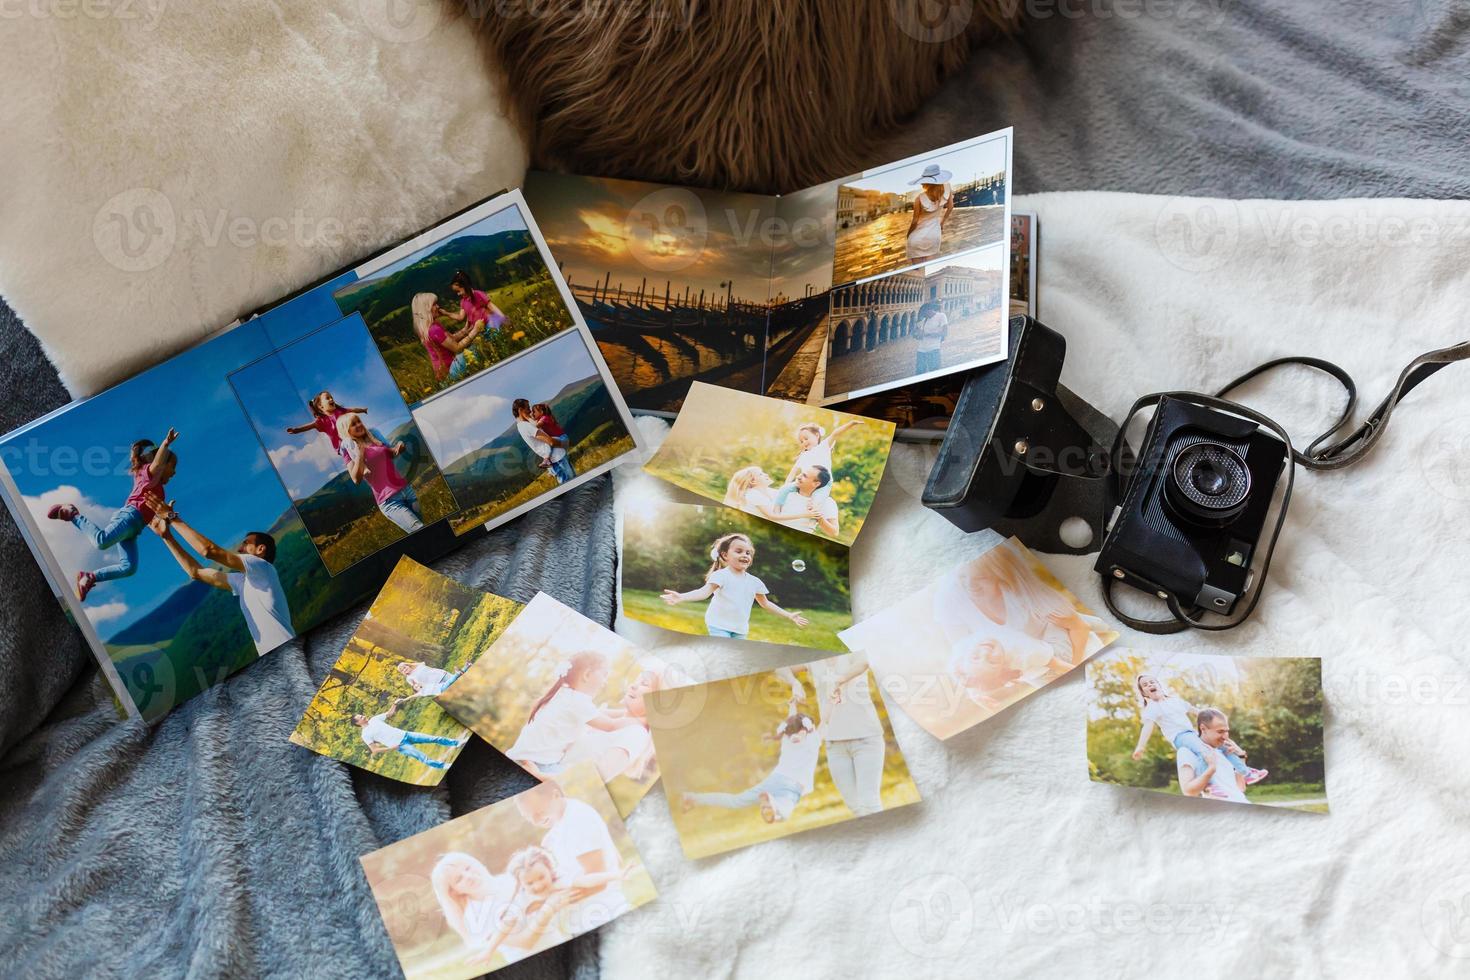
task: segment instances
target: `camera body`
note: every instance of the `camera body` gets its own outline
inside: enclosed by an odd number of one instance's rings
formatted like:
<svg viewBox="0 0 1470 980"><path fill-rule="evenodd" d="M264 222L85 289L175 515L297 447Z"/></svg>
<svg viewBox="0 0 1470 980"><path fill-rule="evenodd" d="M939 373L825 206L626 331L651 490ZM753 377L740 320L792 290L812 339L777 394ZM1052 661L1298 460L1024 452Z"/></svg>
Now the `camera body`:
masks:
<svg viewBox="0 0 1470 980"><path fill-rule="evenodd" d="M1161 396L1137 459L1137 465L1104 540L1095 568L1099 573L1152 594L1169 593L1182 606L1227 615L1251 587L1251 565L1271 511L1276 487L1289 456L1287 445L1253 421L1171 395Z"/></svg>

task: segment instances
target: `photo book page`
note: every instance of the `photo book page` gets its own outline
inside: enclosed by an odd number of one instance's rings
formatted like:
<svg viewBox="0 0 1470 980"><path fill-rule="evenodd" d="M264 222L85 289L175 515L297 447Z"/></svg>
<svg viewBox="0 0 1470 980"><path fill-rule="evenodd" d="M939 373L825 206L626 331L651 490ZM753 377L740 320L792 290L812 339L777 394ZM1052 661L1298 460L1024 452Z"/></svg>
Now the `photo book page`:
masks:
<svg viewBox="0 0 1470 980"><path fill-rule="evenodd" d="M0 438L0 491L60 601L90 644L125 716L155 720L183 701L377 590L402 555L429 561L458 546L458 536L503 523L610 469L637 448L633 419L519 191L483 201L407 241L327 279L113 388L65 407Z"/></svg>
<svg viewBox="0 0 1470 980"><path fill-rule="evenodd" d="M910 385L922 385L1004 358L1014 262L1011 203L1012 131L1003 130L786 195L761 196L610 179L532 172L525 190L577 302L632 409L673 414L695 381L812 404L832 405Z"/></svg>

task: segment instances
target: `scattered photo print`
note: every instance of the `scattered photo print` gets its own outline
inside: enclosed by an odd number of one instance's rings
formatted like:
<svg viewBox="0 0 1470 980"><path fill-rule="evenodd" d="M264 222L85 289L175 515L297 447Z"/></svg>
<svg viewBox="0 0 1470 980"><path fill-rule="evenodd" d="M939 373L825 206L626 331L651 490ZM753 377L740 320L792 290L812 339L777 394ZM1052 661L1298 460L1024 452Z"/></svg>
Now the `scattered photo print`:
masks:
<svg viewBox="0 0 1470 980"><path fill-rule="evenodd" d="M293 744L390 778L417 785L437 785L470 736L468 729L449 716L434 700L460 682L468 667L492 644L523 607L516 602L465 586L407 558L401 559L367 615L328 674L290 738Z"/></svg>
<svg viewBox="0 0 1470 980"><path fill-rule="evenodd" d="M851 545L867 516L889 456L894 430L892 423L696 383L663 445L644 468L653 475L702 496L793 529Z"/></svg>
<svg viewBox="0 0 1470 980"><path fill-rule="evenodd" d="M999 245L832 291L823 403L840 401L867 392L956 373L1005 359L1007 318L1004 264L1008 250Z"/></svg>
<svg viewBox="0 0 1470 980"><path fill-rule="evenodd" d="M849 654L802 665L655 693L649 700L649 718L664 778L665 792L686 857L700 858L918 802L919 795L893 733L874 678L863 657Z"/></svg>
<svg viewBox="0 0 1470 980"><path fill-rule="evenodd" d="M630 423L614 391L608 386L581 331L570 331L487 371L449 392L416 408L413 415L461 510L450 522L462 533L493 522L499 524L606 470L636 448Z"/></svg>
<svg viewBox="0 0 1470 980"><path fill-rule="evenodd" d="M343 315L360 312L400 391L401 398L410 407L539 342L574 327L574 319L518 204L512 203L446 236L442 231L430 232L430 243L380 267L373 263L358 270L358 280L336 290L334 298Z"/></svg>
<svg viewBox="0 0 1470 980"><path fill-rule="evenodd" d="M656 898L655 886L593 766L585 763L516 796L495 803L363 856L361 863L404 975L409 980L463 980L495 971L591 931Z"/></svg>
<svg viewBox="0 0 1470 980"><path fill-rule="evenodd" d="M996 535L994 544L980 556L952 570L924 589L841 634L841 639L851 650L865 654L888 694L926 730L944 740L987 719L1079 666L1119 636L1077 601L1017 539L1003 540Z"/></svg>
<svg viewBox="0 0 1470 980"><path fill-rule="evenodd" d="M766 324L772 257L768 236L751 232L774 218L778 201L775 197L685 188L643 182L532 172L526 180L525 195L615 381L635 410L677 411L692 380L699 379L750 392L760 392L765 368Z"/></svg>
<svg viewBox="0 0 1470 980"><path fill-rule="evenodd" d="M682 504L661 497L645 496L629 500L622 515L621 608L626 617L677 632L844 651L837 632L852 626L848 550L840 545L723 506Z"/></svg>
<svg viewBox="0 0 1470 980"><path fill-rule="evenodd" d="M1118 649L1091 660L1086 669L1088 698L1087 749L1090 777L1095 781L1223 802L1245 803L1323 813L1328 812L1324 751L1324 705L1319 658L1230 657Z"/></svg>
<svg viewBox="0 0 1470 980"><path fill-rule="evenodd" d="M933 263L943 258L1008 240L1008 190L1011 159L1011 130L1005 130L844 180L837 190L835 245L832 279L834 285L858 281L901 269Z"/></svg>
<svg viewBox="0 0 1470 980"><path fill-rule="evenodd" d="M335 575L356 562L459 510L360 317L355 315L309 334L228 376L231 385L329 572Z"/></svg>
<svg viewBox="0 0 1470 980"><path fill-rule="evenodd" d="M534 776L543 779L555 777L584 761L593 764L606 783L619 812L628 815L660 776L646 717L646 695L674 683L673 668L657 658L643 655L625 639L540 592L459 682L439 695L438 701L449 713Z"/></svg>

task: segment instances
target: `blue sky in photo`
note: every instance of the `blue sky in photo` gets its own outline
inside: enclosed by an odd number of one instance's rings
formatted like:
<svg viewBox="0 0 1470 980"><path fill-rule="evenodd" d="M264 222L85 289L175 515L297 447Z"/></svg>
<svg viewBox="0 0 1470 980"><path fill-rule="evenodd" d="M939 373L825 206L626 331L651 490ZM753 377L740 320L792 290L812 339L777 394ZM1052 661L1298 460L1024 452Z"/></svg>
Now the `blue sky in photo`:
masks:
<svg viewBox="0 0 1470 980"><path fill-rule="evenodd" d="M501 434L515 422L510 406L516 398L524 397L533 403L550 399L569 384L587 379L598 373L580 331L572 329L526 353L482 373L415 409L414 417L434 457L444 469L464 455L477 450Z"/></svg>
<svg viewBox="0 0 1470 980"><path fill-rule="evenodd" d="M435 241L430 245L362 278L366 280L385 278L417 262L458 238L469 236L486 236L509 230L527 230L527 225L517 206L512 205L482 219L453 234Z"/></svg>
<svg viewBox="0 0 1470 980"><path fill-rule="evenodd" d="M248 531L269 529L291 506L227 380L228 373L270 351L264 331L252 323L234 329L3 441L5 462L69 584L79 570L99 567L114 560L116 553L102 554L69 523L45 519L45 510L53 503L74 503L92 520L104 522L124 504L133 484L127 469L128 447L140 437L160 442L171 425L179 430L177 473L165 489L189 524L224 547L234 548ZM104 637L114 634L188 580L158 537L146 530L141 534L138 570L132 577L99 584L83 606Z"/></svg>
<svg viewBox="0 0 1470 980"><path fill-rule="evenodd" d="M305 334L325 325L333 323L342 317L342 312L333 300L333 292L356 281L356 272L349 271L262 314L251 322L262 326L273 347L280 348L293 342Z"/></svg>
<svg viewBox="0 0 1470 980"><path fill-rule="evenodd" d="M307 402L322 390L330 391L342 407L366 408L365 423L384 437L410 418L408 411L360 315L356 314L309 334L262 361L232 375L230 381L269 452L270 459L294 500L304 499L342 472L342 465L327 436L315 430L292 436L285 428L306 424L313 419Z"/></svg>

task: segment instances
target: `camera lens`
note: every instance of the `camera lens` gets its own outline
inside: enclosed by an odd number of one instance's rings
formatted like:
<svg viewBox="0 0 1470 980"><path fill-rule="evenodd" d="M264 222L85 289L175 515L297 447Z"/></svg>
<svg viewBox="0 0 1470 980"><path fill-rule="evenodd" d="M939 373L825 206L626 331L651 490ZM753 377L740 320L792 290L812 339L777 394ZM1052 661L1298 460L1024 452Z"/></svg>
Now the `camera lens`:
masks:
<svg viewBox="0 0 1470 980"><path fill-rule="evenodd" d="M1188 521L1214 526L1227 524L1240 514L1248 501L1251 485L1250 471L1238 451L1214 441L1197 440L1183 444L1173 452L1166 483L1166 497L1178 515Z"/></svg>

